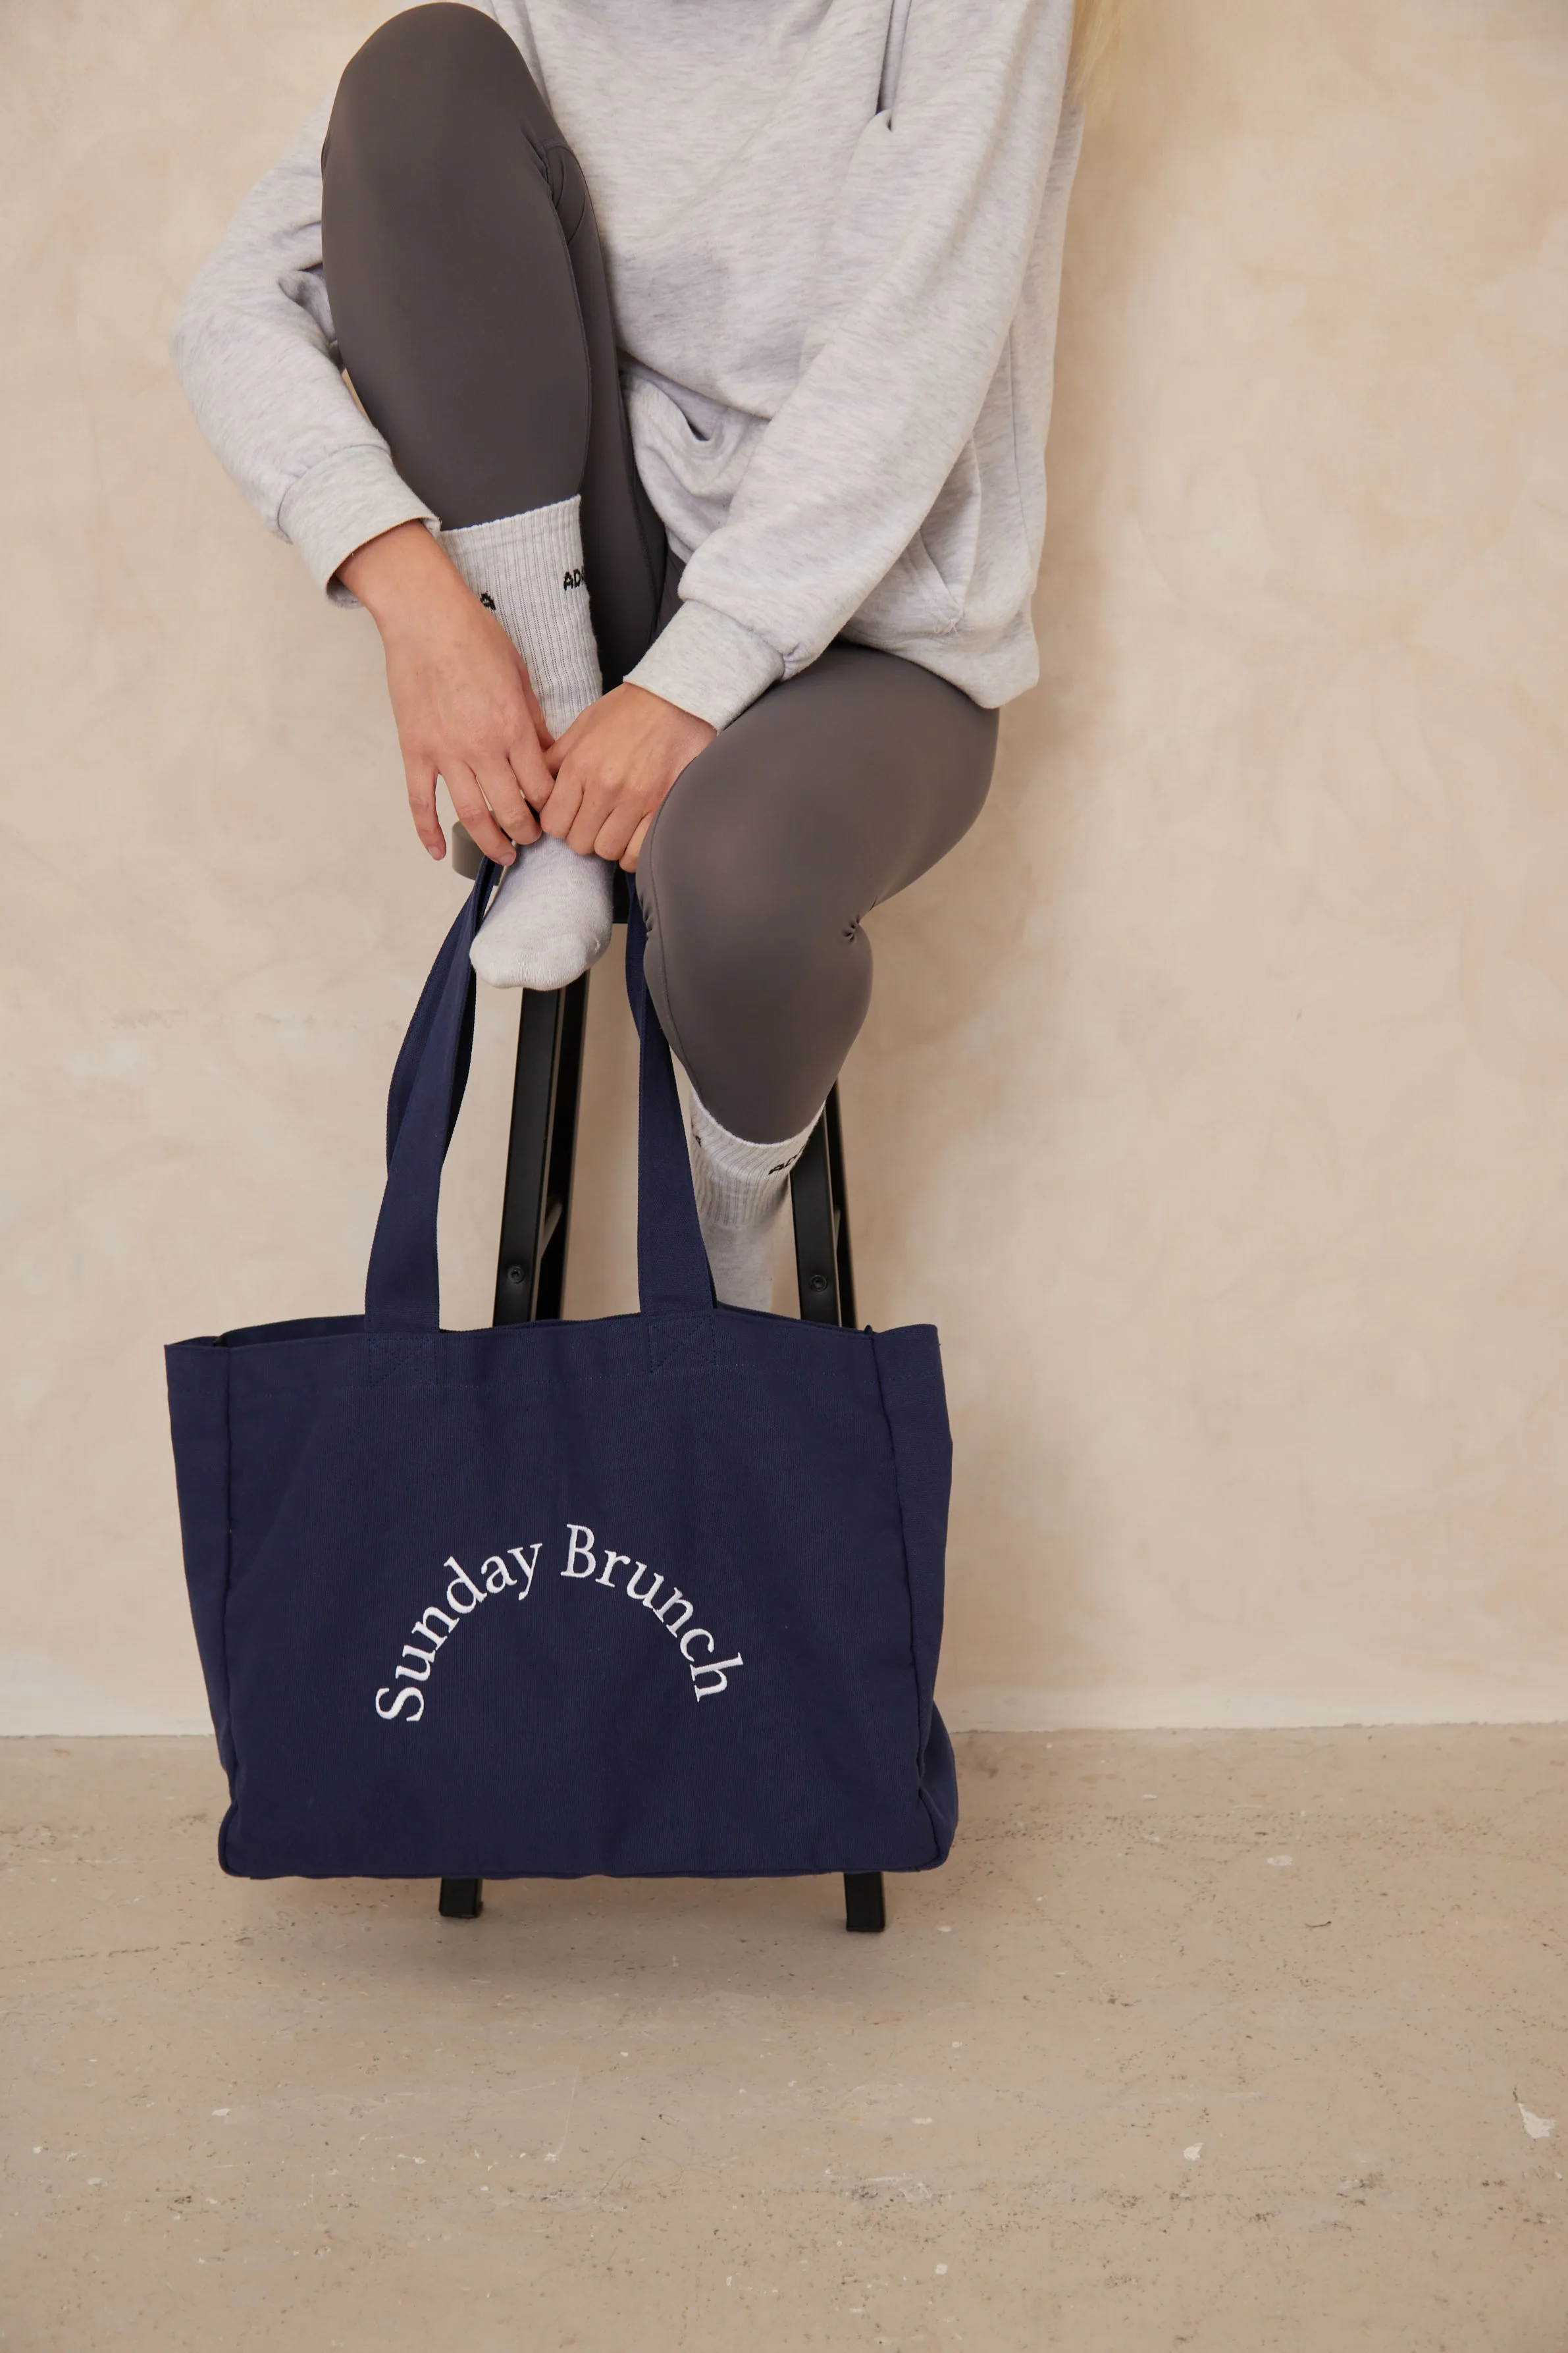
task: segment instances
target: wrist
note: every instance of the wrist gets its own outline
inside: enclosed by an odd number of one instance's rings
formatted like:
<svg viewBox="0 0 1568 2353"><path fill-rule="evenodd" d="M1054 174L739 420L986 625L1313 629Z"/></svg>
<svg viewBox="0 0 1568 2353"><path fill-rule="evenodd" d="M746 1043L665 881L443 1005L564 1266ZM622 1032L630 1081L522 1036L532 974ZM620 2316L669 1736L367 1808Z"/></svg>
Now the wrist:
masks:
<svg viewBox="0 0 1568 2353"><path fill-rule="evenodd" d="M455 589L464 594L458 574L424 523L408 521L365 543L340 565L337 577L372 615L384 638L396 632L402 623L421 612L427 615L432 597Z"/></svg>
<svg viewBox="0 0 1568 2353"><path fill-rule="evenodd" d="M626 679L616 691L624 697L630 699L635 708L639 710L647 718L657 722L668 721L672 717L681 719L690 717L667 697Z"/></svg>
<svg viewBox="0 0 1568 2353"><path fill-rule="evenodd" d="M648 720L664 733L688 736L699 736L705 742L711 739L717 731L710 723L668 697L631 681L626 681L618 691L635 697Z"/></svg>

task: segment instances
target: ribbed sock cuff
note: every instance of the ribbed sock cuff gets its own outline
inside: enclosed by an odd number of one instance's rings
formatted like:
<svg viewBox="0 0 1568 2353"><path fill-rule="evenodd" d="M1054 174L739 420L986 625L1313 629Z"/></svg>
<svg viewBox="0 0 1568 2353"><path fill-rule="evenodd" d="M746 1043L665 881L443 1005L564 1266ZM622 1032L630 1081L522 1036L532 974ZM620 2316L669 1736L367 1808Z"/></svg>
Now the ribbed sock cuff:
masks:
<svg viewBox="0 0 1568 2353"><path fill-rule="evenodd" d="M704 1228L739 1228L770 1222L781 1204L787 1181L815 1128L820 1113L795 1136L774 1142L753 1142L736 1137L722 1125L694 1093L691 1104L691 1135L693 1175L700 1221Z"/></svg>
<svg viewBox="0 0 1568 2353"><path fill-rule="evenodd" d="M584 572L578 496L550 506L441 533L441 543L468 586L492 609L524 661L552 735L559 735L602 691L599 662Z"/></svg>

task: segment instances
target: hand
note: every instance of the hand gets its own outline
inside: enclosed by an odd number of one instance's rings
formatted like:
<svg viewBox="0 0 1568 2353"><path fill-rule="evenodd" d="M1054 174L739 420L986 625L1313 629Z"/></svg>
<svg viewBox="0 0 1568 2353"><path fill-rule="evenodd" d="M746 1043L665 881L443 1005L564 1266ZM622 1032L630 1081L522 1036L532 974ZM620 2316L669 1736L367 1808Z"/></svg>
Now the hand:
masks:
<svg viewBox="0 0 1568 2353"><path fill-rule="evenodd" d="M623 683L588 707L545 753L545 763L556 781L547 801L539 806L542 829L582 854L593 852L633 872L652 819L681 771L714 739L717 730L706 722L640 687Z"/></svg>
<svg viewBox="0 0 1568 2353"><path fill-rule="evenodd" d="M423 523L409 522L365 543L340 566L339 577L373 614L384 641L388 687L405 765L408 797L416 833L433 858L444 858L447 845L435 805L437 775L444 778L455 810L483 853L505 867L514 861L516 844L535 840L540 830L531 803L542 806L555 789L543 755L552 742L524 664L497 620L481 606Z"/></svg>

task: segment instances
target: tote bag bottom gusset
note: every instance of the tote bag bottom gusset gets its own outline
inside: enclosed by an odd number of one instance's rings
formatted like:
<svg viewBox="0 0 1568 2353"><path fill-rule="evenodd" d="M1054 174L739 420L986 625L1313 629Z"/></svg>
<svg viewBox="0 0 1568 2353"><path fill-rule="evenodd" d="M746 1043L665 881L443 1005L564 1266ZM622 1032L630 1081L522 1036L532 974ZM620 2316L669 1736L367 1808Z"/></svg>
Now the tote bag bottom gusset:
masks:
<svg viewBox="0 0 1568 2353"><path fill-rule="evenodd" d="M868 1831L863 1820L851 1830L809 1836L803 1825L748 1822L742 1845L728 1853L705 1842L693 1847L676 1823L652 1818L599 1843L578 1829L569 1835L521 1810L516 1833L505 1838L489 1819L471 1828L449 1820L426 1829L416 1840L396 1839L381 1853L357 1823L295 1821L287 1839L247 1838L243 1802L231 1806L219 1835L221 1866L232 1875L252 1878L483 1879L675 1878L714 1879L812 1876L878 1871L912 1873L938 1868L946 1859L952 1831L922 1801L882 1831Z"/></svg>

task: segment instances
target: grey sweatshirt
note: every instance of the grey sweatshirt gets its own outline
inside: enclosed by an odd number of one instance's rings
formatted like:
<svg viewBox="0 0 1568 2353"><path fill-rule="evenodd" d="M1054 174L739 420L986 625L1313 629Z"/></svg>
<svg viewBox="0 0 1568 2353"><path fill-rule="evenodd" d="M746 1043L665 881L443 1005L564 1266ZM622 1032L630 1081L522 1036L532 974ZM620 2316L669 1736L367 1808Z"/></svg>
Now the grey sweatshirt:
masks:
<svg viewBox="0 0 1568 2353"><path fill-rule="evenodd" d="M486 0L486 9L517 43L588 180L605 247L637 467L685 568L679 608L630 678L720 726L839 637L914 659L992 707L1032 685L1038 666L1029 612L1046 519L1044 464L1064 225L1081 126L1065 94L1073 0ZM330 101L247 199L186 299L174 331L174 364L203 431L256 509L338 598L337 566L368 538L412 518L439 523L407 486L342 380L321 267L320 153Z"/></svg>

